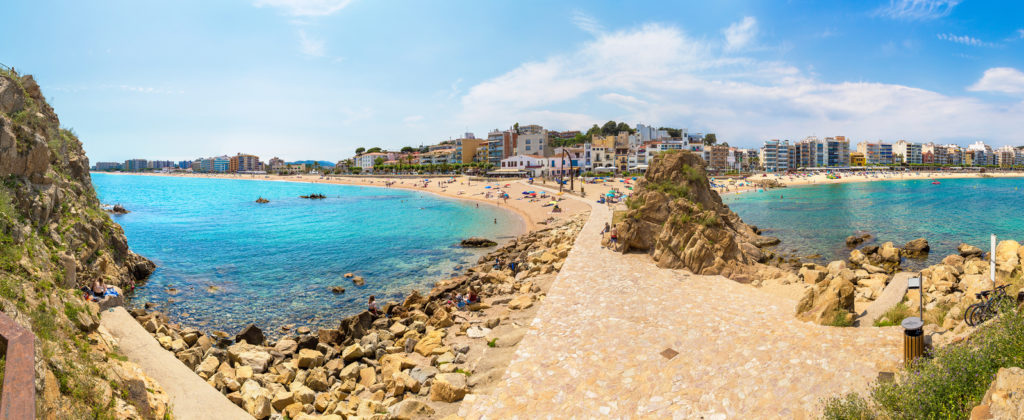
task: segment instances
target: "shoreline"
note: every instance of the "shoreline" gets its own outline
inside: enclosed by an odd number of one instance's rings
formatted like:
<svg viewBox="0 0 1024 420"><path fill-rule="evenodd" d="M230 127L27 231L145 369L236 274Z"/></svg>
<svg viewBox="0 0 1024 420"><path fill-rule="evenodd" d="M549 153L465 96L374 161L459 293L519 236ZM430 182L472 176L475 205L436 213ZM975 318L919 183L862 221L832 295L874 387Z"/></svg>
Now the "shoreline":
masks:
<svg viewBox="0 0 1024 420"><path fill-rule="evenodd" d="M775 181L786 187L796 187L814 185L839 184L865 182L955 179L982 178L1024 178L1024 172L972 173L924 172L915 172L911 174L887 171L868 174L852 173L843 173L841 179L828 179L826 174L803 175L767 174L767 176L751 176L741 180L745 184L761 181ZM755 185L734 186L729 184L728 189L724 187L718 187L712 188L721 195L744 193L765 188ZM734 185L738 180L733 179L733 180L724 181Z"/></svg>
<svg viewBox="0 0 1024 420"><path fill-rule="evenodd" d="M587 206L572 200L561 201L560 205L564 210L560 213L552 213L544 207L530 203L541 203L551 199L531 201L523 200L523 192L531 189L529 184L523 183L521 179L511 179L507 181L467 183L469 178L463 175L434 179L425 187L409 178L390 178L386 177L356 178L341 176L322 178L316 175L300 175L292 176L266 175L262 178L252 175L248 177L239 175L197 174L175 173L171 174L149 173L131 173L90 171L89 173L189 178L240 180L302 183L311 184L326 184L382 188L393 188L430 193L440 197L486 204L516 214L520 220L522 226L503 234L514 237L537 230L546 224L552 218L557 219L553 223L570 218L575 215L590 210ZM504 190L511 196L506 204L497 199L485 198L487 187L496 185L509 185ZM438 181L453 178L455 182L443 185ZM449 192L448 188L456 188L456 193ZM392 181L390 187L384 184Z"/></svg>

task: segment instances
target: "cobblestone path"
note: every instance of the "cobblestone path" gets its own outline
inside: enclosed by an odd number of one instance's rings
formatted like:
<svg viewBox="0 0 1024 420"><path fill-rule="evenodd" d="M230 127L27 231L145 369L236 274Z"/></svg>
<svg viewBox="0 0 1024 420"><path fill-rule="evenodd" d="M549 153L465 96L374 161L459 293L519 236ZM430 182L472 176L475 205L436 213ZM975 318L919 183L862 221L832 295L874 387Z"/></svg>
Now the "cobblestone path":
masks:
<svg viewBox="0 0 1024 420"><path fill-rule="evenodd" d="M468 419L599 418L815 418L820 412L820 398L850 391L864 391L880 370L891 369L901 358L901 333L899 328L833 328L797 321L792 314L797 302L716 276L696 276L683 271L657 268L646 255L623 255L600 247L600 231L612 215L605 206L594 204L591 216L537 314L503 378L492 394L470 396L459 413Z"/></svg>

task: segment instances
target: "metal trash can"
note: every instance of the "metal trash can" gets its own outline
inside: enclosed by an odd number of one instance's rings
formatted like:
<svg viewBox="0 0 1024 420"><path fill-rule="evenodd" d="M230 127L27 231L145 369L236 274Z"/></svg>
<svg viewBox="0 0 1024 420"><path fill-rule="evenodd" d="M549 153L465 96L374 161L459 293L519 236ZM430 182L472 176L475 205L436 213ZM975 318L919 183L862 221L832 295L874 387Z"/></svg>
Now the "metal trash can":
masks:
<svg viewBox="0 0 1024 420"><path fill-rule="evenodd" d="M921 319L917 317L908 317L903 320L901 325L904 329L904 363L908 364L917 358L922 356L924 351L924 344L923 323Z"/></svg>

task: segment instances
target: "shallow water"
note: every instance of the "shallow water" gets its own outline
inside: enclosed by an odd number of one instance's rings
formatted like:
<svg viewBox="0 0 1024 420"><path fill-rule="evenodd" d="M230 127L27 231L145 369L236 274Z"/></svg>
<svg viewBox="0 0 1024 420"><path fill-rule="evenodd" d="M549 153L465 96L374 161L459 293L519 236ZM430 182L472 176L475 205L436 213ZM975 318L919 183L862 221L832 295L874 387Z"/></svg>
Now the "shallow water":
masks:
<svg viewBox="0 0 1024 420"><path fill-rule="evenodd" d="M93 183L103 204L123 204L131 213L112 217L123 226L132 250L156 262L158 269L145 284L137 288L132 303L154 302L173 319L187 325L234 332L250 322L273 329L285 324L335 327L340 319L365 309L367 297L372 294L381 302L400 299L413 290L428 291L434 282L453 273L456 266L473 262L484 252L453 247L460 240L473 235L507 240L524 229L521 219L513 213L492 206L445 198L424 192L367 187L247 180L93 174ZM366 285L358 288L342 275L349 271L365 278ZM297 198L310 193L324 193L327 199L311 200ZM347 291L335 296L327 288L338 284ZM271 201L265 205L253 202L261 196Z"/></svg>
<svg viewBox="0 0 1024 420"><path fill-rule="evenodd" d="M939 185L932 185L930 180L884 181L802 186L722 196L724 202L746 222L758 226L767 234L782 239L778 250L799 255L821 254L825 260L848 259L850 249L845 246L845 238L855 232L867 232L875 237L871 244L879 245L886 241L892 241L898 246L918 237L925 237L931 245L931 253L925 261L906 261L905 265L915 268L937 263L945 256L956 252L957 245L963 241L988 251L990 234L995 234L1001 239L1024 240L1024 178L968 178L964 179L943 179Z"/></svg>

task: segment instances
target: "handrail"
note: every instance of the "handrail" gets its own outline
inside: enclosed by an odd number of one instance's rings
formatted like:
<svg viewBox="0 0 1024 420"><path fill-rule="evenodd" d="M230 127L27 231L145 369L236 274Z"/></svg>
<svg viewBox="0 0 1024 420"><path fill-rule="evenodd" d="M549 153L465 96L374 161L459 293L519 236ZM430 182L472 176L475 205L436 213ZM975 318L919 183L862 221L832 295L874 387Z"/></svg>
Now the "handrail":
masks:
<svg viewBox="0 0 1024 420"><path fill-rule="evenodd" d="M35 401L34 334L18 324L4 313L0 313L0 343L3 347L6 359L5 368L0 400L0 419L35 419Z"/></svg>

